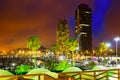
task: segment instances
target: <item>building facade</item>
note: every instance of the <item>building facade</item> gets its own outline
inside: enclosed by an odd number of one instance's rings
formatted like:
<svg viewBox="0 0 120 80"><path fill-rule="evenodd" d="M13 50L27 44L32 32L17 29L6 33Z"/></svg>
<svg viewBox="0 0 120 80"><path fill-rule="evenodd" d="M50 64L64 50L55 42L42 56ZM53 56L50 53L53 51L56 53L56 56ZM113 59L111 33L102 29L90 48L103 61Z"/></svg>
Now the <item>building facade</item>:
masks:
<svg viewBox="0 0 120 80"><path fill-rule="evenodd" d="M86 4L80 4L77 8L75 12L75 35L77 40L79 44L79 50L82 51L87 51L85 50L91 51L92 49L92 25L91 27L92 23L92 13L91 8L88 8L90 7Z"/></svg>
<svg viewBox="0 0 120 80"><path fill-rule="evenodd" d="M65 19L61 18L58 23L57 36L57 40L56 38L57 42L59 51L63 54L65 54L67 50L66 42L69 40L69 27L68 23Z"/></svg>

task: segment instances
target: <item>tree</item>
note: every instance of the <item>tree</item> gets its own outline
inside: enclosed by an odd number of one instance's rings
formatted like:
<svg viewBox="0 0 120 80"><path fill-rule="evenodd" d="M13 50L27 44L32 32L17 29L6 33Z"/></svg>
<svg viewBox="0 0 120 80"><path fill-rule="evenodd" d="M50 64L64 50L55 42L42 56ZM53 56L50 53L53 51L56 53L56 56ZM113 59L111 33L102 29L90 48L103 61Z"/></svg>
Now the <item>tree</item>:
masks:
<svg viewBox="0 0 120 80"><path fill-rule="evenodd" d="M106 53L108 50L109 49L105 42L101 42L99 47L100 49L100 51L103 56L103 58L106 54Z"/></svg>
<svg viewBox="0 0 120 80"><path fill-rule="evenodd" d="M56 55L56 53L58 50L58 44L56 43L54 44L52 44L52 50Z"/></svg>
<svg viewBox="0 0 120 80"><path fill-rule="evenodd" d="M18 66L17 67L15 70L16 74L23 74L24 72L24 74L30 71L31 67L32 66L26 65L20 64L22 65Z"/></svg>
<svg viewBox="0 0 120 80"><path fill-rule="evenodd" d="M106 54L106 53L109 49L105 42L101 42L97 48L96 49L97 55L99 56L103 55L104 58Z"/></svg>
<svg viewBox="0 0 120 80"><path fill-rule="evenodd" d="M77 46L77 42L76 39L71 39L66 43L68 50L72 52L72 57L73 63L72 61L72 66L74 66L74 51L75 51Z"/></svg>
<svg viewBox="0 0 120 80"><path fill-rule="evenodd" d="M31 49L33 51L37 51L36 50L40 48L40 44L39 40L37 36L32 36L28 38L27 41L27 48ZM37 61L36 60L36 54L38 53L35 52L34 57L34 68L36 68Z"/></svg>

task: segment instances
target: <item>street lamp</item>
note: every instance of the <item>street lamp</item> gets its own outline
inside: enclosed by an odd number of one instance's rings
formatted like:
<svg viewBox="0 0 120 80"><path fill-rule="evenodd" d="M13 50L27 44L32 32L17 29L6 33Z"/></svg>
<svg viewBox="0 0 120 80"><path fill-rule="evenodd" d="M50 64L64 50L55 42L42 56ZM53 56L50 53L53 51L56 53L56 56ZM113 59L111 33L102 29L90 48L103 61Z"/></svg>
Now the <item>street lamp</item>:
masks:
<svg viewBox="0 0 120 80"><path fill-rule="evenodd" d="M80 32L77 36L76 41L77 39L78 44L77 48L78 52L80 50L79 41L80 38L82 34L88 34L84 32Z"/></svg>
<svg viewBox="0 0 120 80"><path fill-rule="evenodd" d="M118 56L117 50L118 44L118 42L120 39L119 37L115 37L114 39L116 43L116 60ZM118 64L117 59L116 61L116 67Z"/></svg>

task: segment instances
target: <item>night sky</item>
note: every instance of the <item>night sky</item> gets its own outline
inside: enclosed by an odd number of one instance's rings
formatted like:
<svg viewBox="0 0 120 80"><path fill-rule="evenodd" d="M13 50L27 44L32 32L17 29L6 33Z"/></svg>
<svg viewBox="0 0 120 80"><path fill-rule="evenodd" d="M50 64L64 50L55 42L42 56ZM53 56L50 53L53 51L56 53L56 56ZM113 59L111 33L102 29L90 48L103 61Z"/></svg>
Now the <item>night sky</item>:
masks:
<svg viewBox="0 0 120 80"><path fill-rule="evenodd" d="M114 43L113 38L117 36L120 36L120 8L120 0L0 0L0 49L8 49L21 48L25 48L26 46L26 41L28 37L36 35L37 36L38 36L40 41L42 45L46 47L50 47L52 44L56 42L56 38L57 22L58 22L60 18L64 18L69 22L70 28L70 36L73 37L74 37L74 18L75 10L79 4L85 3L89 5L93 12L92 24L94 25L92 26L93 32L93 46L97 46L101 41L110 42Z"/></svg>

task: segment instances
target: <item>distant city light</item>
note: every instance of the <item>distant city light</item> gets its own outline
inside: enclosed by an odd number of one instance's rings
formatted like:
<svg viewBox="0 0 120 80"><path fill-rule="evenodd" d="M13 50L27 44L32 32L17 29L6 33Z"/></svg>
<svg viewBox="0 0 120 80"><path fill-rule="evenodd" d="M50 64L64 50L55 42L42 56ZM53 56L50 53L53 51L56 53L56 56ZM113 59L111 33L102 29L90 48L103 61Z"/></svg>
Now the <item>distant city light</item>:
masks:
<svg viewBox="0 0 120 80"><path fill-rule="evenodd" d="M10 64L13 66L14 66L17 64L15 63Z"/></svg>
<svg viewBox="0 0 120 80"><path fill-rule="evenodd" d="M60 55L59 58L59 60L65 60L66 58L66 56L62 55Z"/></svg>
<svg viewBox="0 0 120 80"><path fill-rule="evenodd" d="M111 43L107 42L106 45L107 47L111 47Z"/></svg>
<svg viewBox="0 0 120 80"><path fill-rule="evenodd" d="M79 49L79 47L76 47L77 52Z"/></svg>

